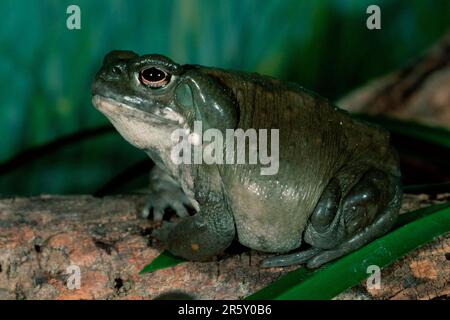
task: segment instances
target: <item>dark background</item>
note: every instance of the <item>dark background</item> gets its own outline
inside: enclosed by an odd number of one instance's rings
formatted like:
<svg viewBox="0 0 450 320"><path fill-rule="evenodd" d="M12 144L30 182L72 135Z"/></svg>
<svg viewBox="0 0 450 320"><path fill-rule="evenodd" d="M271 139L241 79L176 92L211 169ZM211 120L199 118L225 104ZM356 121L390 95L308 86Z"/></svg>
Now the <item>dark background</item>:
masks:
<svg viewBox="0 0 450 320"><path fill-rule="evenodd" d="M92 107L90 85L105 53L113 49L127 49L142 53L162 53L179 63L192 63L258 72L297 82L334 101L348 92L374 78L406 64L443 35L450 25L450 0L385 1L345 0L251 0L221 1L215 0L87 1L29 0L3 1L0 6L1 21L0 36L0 92L2 100L0 111L0 164L27 149L42 145L66 135L109 124L107 120ZM114 130L76 143L65 143L66 147L24 157L21 162L0 172L0 195L55 193L93 193L129 166L145 158L144 154L127 143ZM382 30L368 30L366 26L366 7L374 3L381 7ZM75 3L81 7L81 30L67 30L66 25L66 7ZM128 187L145 186L145 177Z"/></svg>

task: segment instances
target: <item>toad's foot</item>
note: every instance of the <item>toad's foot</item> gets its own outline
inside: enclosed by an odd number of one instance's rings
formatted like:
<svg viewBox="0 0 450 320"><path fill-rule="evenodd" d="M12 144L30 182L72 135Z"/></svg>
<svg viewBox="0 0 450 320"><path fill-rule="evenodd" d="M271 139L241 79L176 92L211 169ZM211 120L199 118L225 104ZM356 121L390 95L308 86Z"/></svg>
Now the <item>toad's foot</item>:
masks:
<svg viewBox="0 0 450 320"><path fill-rule="evenodd" d="M174 228L176 225L176 223L171 222L163 221L162 226L157 229L155 229L153 230L151 235L155 238L164 243L167 243L169 234Z"/></svg>
<svg viewBox="0 0 450 320"><path fill-rule="evenodd" d="M184 192L178 183L171 177L168 174L157 167L154 167L150 174L150 193L146 204L142 212L142 217L147 218L151 215L153 215L153 220L158 221L162 220L166 209L171 209L180 217L190 216L187 207L192 206L192 201Z"/></svg>
<svg viewBox="0 0 450 320"><path fill-rule="evenodd" d="M261 267L266 268L277 267L281 267L305 263L316 256L322 251L321 249L312 247L312 248L302 251L291 254L283 255L276 256L268 258L262 261Z"/></svg>

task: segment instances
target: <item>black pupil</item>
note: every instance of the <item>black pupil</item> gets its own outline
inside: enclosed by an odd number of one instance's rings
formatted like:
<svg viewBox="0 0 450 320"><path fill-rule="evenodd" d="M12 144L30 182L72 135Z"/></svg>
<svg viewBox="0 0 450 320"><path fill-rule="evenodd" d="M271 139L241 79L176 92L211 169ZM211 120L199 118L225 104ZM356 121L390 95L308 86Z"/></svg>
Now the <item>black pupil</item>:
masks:
<svg viewBox="0 0 450 320"><path fill-rule="evenodd" d="M142 71L142 77L146 80L152 82L157 82L163 80L166 76L165 72L164 72L161 70L154 67L152 67Z"/></svg>

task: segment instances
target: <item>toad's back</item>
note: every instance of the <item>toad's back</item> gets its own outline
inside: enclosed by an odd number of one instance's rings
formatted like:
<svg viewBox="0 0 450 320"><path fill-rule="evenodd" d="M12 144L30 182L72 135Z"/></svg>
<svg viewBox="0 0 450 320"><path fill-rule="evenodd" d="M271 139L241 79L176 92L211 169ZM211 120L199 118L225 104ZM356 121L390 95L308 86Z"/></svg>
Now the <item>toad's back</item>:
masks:
<svg viewBox="0 0 450 320"><path fill-rule="evenodd" d="M352 119L347 113L333 106L325 99L294 84L282 82L272 78L259 75L205 68L201 71L217 78L224 87L229 88L239 107L240 115L238 128L247 129L279 129L279 169L276 175L260 175L260 165L223 165L221 170L228 197L235 219L239 239L242 244L261 251L278 252L288 251L297 248L301 243L301 234L324 189L332 178L342 172L342 187L344 195L357 182L362 174L372 167L399 176L397 157L389 145L389 134L381 128ZM272 152L268 146L268 153Z"/></svg>

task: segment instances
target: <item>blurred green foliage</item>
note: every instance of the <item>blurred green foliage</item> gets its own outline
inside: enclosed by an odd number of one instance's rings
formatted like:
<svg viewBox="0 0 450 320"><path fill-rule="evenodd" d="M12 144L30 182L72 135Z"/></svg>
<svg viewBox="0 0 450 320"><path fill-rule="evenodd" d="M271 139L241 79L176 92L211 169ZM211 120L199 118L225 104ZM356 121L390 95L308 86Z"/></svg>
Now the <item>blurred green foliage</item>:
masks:
<svg viewBox="0 0 450 320"><path fill-rule="evenodd" d="M297 82L331 99L335 99L372 78L399 67L418 55L440 37L450 27L450 1L444 0L384 0L178 0L121 1L117 0L84 0L72 1L50 0L2 0L0 7L2 26L0 30L0 71L2 104L0 108L0 162L5 161L24 149L46 143L63 135L106 124L107 120L92 107L90 88L92 79L105 53L113 49L127 49L142 53L161 53L169 56L179 63L193 63L258 72ZM0 176L0 194L79 193L92 193L119 172L146 155L127 144L116 132L65 148L60 152L37 159L30 158L26 165ZM382 14L382 29L370 31L364 26L367 18L366 9L369 4L379 4ZM81 30L67 30L66 25L66 7L75 3L81 7Z"/></svg>

